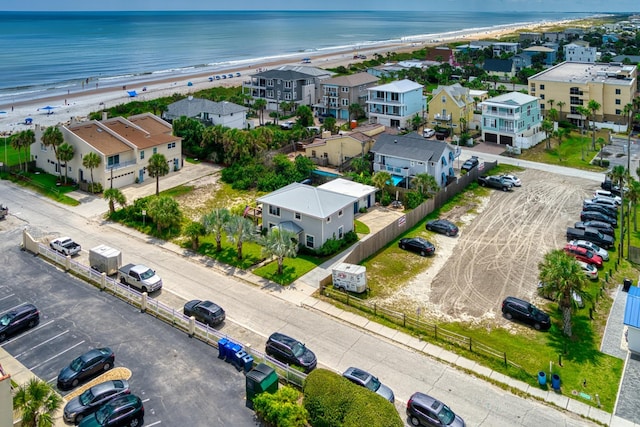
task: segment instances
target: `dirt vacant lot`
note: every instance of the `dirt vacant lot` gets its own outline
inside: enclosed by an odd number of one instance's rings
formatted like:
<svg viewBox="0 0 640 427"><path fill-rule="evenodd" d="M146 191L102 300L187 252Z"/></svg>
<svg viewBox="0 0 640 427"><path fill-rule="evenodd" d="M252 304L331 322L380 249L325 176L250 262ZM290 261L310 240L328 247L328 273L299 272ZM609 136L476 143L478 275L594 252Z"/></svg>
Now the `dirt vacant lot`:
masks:
<svg viewBox="0 0 640 427"><path fill-rule="evenodd" d="M430 268L415 278L390 299L395 307L400 303L407 307L419 308L442 320L457 320L477 322L495 319L502 324L506 323L500 313L501 301L509 295L536 301L538 265L545 253L552 249L561 248L566 242L566 228L579 219L582 201L593 193L598 184L591 181L534 170L528 170L518 174L524 184L510 193L492 190L490 196L474 207L471 214L461 216L453 211L443 216L463 224L458 238L450 238L434 234L433 239L437 249L434 261Z"/></svg>

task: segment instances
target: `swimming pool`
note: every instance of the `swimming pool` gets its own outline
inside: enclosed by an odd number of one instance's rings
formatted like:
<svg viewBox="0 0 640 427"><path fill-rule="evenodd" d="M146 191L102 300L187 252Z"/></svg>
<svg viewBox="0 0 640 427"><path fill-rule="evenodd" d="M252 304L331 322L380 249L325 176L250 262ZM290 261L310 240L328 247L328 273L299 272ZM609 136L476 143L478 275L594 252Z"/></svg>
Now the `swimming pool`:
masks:
<svg viewBox="0 0 640 427"><path fill-rule="evenodd" d="M336 178L341 177L341 175L321 170L314 170L313 173L317 175L328 177Z"/></svg>

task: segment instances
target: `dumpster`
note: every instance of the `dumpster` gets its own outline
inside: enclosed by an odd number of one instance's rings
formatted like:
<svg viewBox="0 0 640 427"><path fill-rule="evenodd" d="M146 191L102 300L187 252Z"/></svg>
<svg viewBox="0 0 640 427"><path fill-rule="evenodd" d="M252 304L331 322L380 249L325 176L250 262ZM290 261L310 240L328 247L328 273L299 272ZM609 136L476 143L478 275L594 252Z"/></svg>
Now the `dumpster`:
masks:
<svg viewBox="0 0 640 427"><path fill-rule="evenodd" d="M546 373L544 371L540 371L538 374L538 380L540 385L542 386L546 385L546 381L547 381L546 377Z"/></svg>
<svg viewBox="0 0 640 427"><path fill-rule="evenodd" d="M218 358L223 359L225 359L226 355L226 346L229 341L227 338L221 338L218 342L218 347L219 353Z"/></svg>
<svg viewBox="0 0 640 427"><path fill-rule="evenodd" d="M625 278L623 282L623 291L625 292L629 292L630 288L632 285L632 280L630 279Z"/></svg>
<svg viewBox="0 0 640 427"><path fill-rule="evenodd" d="M264 392L275 393L278 389L278 377L275 370L264 363L261 363L257 365L250 371L246 375L246 406L253 409L253 399L259 394Z"/></svg>
<svg viewBox="0 0 640 427"><path fill-rule="evenodd" d="M559 375L555 374L553 374L551 384L553 389L557 391L560 390L560 379Z"/></svg>

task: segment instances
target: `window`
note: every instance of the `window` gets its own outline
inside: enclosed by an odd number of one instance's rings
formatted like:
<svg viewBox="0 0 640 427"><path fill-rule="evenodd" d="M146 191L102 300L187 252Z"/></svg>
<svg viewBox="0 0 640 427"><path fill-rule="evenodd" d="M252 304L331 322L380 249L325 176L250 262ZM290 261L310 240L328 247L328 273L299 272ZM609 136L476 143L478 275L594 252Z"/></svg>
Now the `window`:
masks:
<svg viewBox="0 0 640 427"><path fill-rule="evenodd" d="M338 215L338 217L342 217L343 215L343 210L339 210Z"/></svg>
<svg viewBox="0 0 640 427"><path fill-rule="evenodd" d="M544 84L540 84L540 90L544 90L545 89L545 85Z"/></svg>
<svg viewBox="0 0 640 427"><path fill-rule="evenodd" d="M540 97L540 99L544 100L545 99L545 95L543 94L541 94Z"/></svg>
<svg viewBox="0 0 640 427"><path fill-rule="evenodd" d="M442 96L441 98L441 102L444 103L446 103L446 96Z"/></svg>
<svg viewBox="0 0 640 427"><path fill-rule="evenodd" d="M341 100L341 105L344 106L349 106L349 100L345 98Z"/></svg>
<svg viewBox="0 0 640 427"><path fill-rule="evenodd" d="M266 86L273 86L274 84L274 83L273 79L268 79L266 84L268 85Z"/></svg>
<svg viewBox="0 0 640 427"><path fill-rule="evenodd" d="M167 146L168 149L171 149L176 147L176 143L174 142L170 143L168 143Z"/></svg>
<svg viewBox="0 0 640 427"><path fill-rule="evenodd" d="M295 220L301 221L301 214L299 212L295 212L294 215Z"/></svg>
<svg viewBox="0 0 640 427"><path fill-rule="evenodd" d="M616 105L621 105L621 101L620 99L616 99L615 102Z"/></svg>
<svg viewBox="0 0 640 427"><path fill-rule="evenodd" d="M266 97L269 98L273 99L274 97L274 91L272 90L267 90L266 93Z"/></svg>
<svg viewBox="0 0 640 427"><path fill-rule="evenodd" d="M621 90L620 89L616 89L615 92L616 95L620 95L621 94Z"/></svg>
<svg viewBox="0 0 640 427"><path fill-rule="evenodd" d="M153 150L153 154L157 154L157 147L154 147Z"/></svg>
<svg viewBox="0 0 640 427"><path fill-rule="evenodd" d="M119 155L115 155L113 156L109 156L107 159L107 165L108 167L112 167L118 165L119 163Z"/></svg>
<svg viewBox="0 0 640 427"><path fill-rule="evenodd" d="M284 83L284 87L288 89L294 88L293 87L293 82L291 81L285 81Z"/></svg>
<svg viewBox="0 0 640 427"><path fill-rule="evenodd" d="M341 87L341 92L345 93L349 93L349 87Z"/></svg>
<svg viewBox="0 0 640 427"><path fill-rule="evenodd" d="M306 247L314 249L314 236L307 234L306 237Z"/></svg>
<svg viewBox="0 0 640 427"><path fill-rule="evenodd" d="M393 101L399 101L399 94L397 93L391 93L389 97L390 100Z"/></svg>
<svg viewBox="0 0 640 427"><path fill-rule="evenodd" d="M329 216L328 218L327 216L326 223L330 223L331 221L331 216Z"/></svg>
<svg viewBox="0 0 640 427"><path fill-rule="evenodd" d="M344 237L343 226L340 226L338 229L338 239L342 239Z"/></svg>
<svg viewBox="0 0 640 427"><path fill-rule="evenodd" d="M273 215L274 216L280 216L280 208L276 206L270 205L269 206L269 214Z"/></svg>
<svg viewBox="0 0 640 427"><path fill-rule="evenodd" d="M290 100L292 99L291 94L290 92L286 92L285 95L285 100Z"/></svg>
<svg viewBox="0 0 640 427"><path fill-rule="evenodd" d="M621 115L622 111L619 109L614 110L616 111L615 114L617 115Z"/></svg>
<svg viewBox="0 0 640 427"><path fill-rule="evenodd" d="M144 151L140 151L140 160L143 160L145 158L144 153Z"/></svg>
<svg viewBox="0 0 640 427"><path fill-rule="evenodd" d="M47 151L47 146L42 143L41 142L40 147L41 151Z"/></svg>

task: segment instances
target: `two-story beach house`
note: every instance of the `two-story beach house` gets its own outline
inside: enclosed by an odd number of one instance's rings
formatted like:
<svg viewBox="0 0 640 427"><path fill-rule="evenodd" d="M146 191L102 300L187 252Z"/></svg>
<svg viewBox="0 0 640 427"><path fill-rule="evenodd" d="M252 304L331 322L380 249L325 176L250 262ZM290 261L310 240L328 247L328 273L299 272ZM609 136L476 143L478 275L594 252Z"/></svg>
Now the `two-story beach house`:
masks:
<svg viewBox="0 0 640 427"><path fill-rule="evenodd" d="M587 44L575 42L567 44L563 47L564 57L565 61L570 62L595 63L597 58L597 49L594 47L589 47L588 42Z"/></svg>
<svg viewBox="0 0 640 427"><path fill-rule="evenodd" d="M408 79L404 79L386 84L369 88L368 91L367 109L370 123L379 123L388 127L399 128L408 128L412 118L417 115L424 119L425 117L426 100L423 94L423 86Z"/></svg>
<svg viewBox="0 0 640 427"><path fill-rule="evenodd" d="M311 106L319 101L320 91L320 82L332 77L332 72L315 67L296 65L285 65L253 74L249 81L243 82L242 87L243 94L251 95L255 100L259 98L267 100L267 110L277 111L281 102L293 102L297 105L304 105Z"/></svg>
<svg viewBox="0 0 640 427"><path fill-rule="evenodd" d="M359 208L359 201L357 197L299 183L293 183L257 199L258 203L262 204L262 224L263 228L277 227L294 232L298 237L300 244L310 249L318 249L330 238L342 239L346 233L354 230L354 214Z"/></svg>
<svg viewBox="0 0 640 427"><path fill-rule="evenodd" d="M313 107L318 114L328 114L341 120L351 120L349 108L352 105L357 104L361 106L363 111L366 111L366 103L368 95L368 89L376 84L379 79L371 74L364 72L354 74L330 78L322 81L320 84L321 88L321 101Z"/></svg>
<svg viewBox="0 0 640 427"><path fill-rule="evenodd" d="M247 121L246 119L248 108L237 104L225 101L221 102L216 102L206 99L189 97L175 102L168 105L167 110L163 112L162 118L170 122L181 117L185 117L197 119L207 126L212 126L219 125L230 128L247 129Z"/></svg>
<svg viewBox="0 0 640 427"><path fill-rule="evenodd" d="M93 182L102 184L103 188L118 188L137 182L142 182L149 177L147 170L149 158L156 153L163 154L167 160L170 173L178 170L182 167L181 152L181 138L172 135L172 128L169 123L150 113L145 113L127 118L117 117L100 121L94 120L59 126L65 142L74 147L74 157L66 165L66 174L72 179L80 183L90 182L93 173ZM55 175L65 175L64 162L61 166L63 170L59 171L53 148L45 146L41 140L44 128L36 127L36 142L31 145L31 156L38 168ZM83 166L83 157L90 152L98 154L101 163L92 171Z"/></svg>
<svg viewBox="0 0 640 427"><path fill-rule="evenodd" d="M432 97L428 103L429 121L433 126L449 128L454 133L459 134L467 129L469 124L473 121L474 99L469 89L462 86L458 83L446 86L439 86L432 92Z"/></svg>
<svg viewBox="0 0 640 427"><path fill-rule="evenodd" d="M482 114L482 137L485 142L489 142L513 146L522 149L526 149L536 145L545 138L545 134L541 129L542 116L540 112L538 98L518 92L511 92L481 102Z"/></svg>
<svg viewBox="0 0 640 427"><path fill-rule="evenodd" d="M371 150L374 154L373 166L374 172L385 171L392 175L393 184L409 188L412 179L419 174L428 174L434 177L437 183L442 187L446 186L448 177L454 177L454 162L456 155L456 149L447 143L440 141L426 139L414 132L406 135L381 134Z"/></svg>
<svg viewBox="0 0 640 427"><path fill-rule="evenodd" d="M375 140L376 136L385 131L384 125L368 124L357 128L350 132L346 132L336 135L331 135L330 132L324 132L322 136L314 139L311 143L304 145L305 156L311 159L315 164L323 166L332 166L340 168L344 163L355 157L363 156L369 152Z"/></svg>

